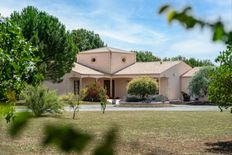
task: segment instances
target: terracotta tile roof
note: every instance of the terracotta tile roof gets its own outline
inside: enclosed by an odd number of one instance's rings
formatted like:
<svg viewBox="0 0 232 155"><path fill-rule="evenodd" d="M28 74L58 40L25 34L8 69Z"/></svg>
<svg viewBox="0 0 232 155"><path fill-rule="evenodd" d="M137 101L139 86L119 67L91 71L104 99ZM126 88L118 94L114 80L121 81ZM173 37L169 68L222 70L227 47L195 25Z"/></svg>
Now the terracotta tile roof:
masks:
<svg viewBox="0 0 232 155"><path fill-rule="evenodd" d="M109 52L125 53L135 53L133 52L128 51L115 48L109 47L101 47L103 48L99 48L85 51L80 52L79 54L94 53Z"/></svg>
<svg viewBox="0 0 232 155"><path fill-rule="evenodd" d="M104 73L100 72L85 66L77 63L74 63L74 68L73 66L72 71L76 72L83 75L104 75Z"/></svg>
<svg viewBox="0 0 232 155"><path fill-rule="evenodd" d="M184 77L191 77L203 67L195 67L193 68L187 72L183 75L181 76Z"/></svg>
<svg viewBox="0 0 232 155"><path fill-rule="evenodd" d="M156 61L158 62L139 62L135 63L130 66L115 73L115 75L137 75L142 74L140 75L151 74L159 74L176 65L177 64L181 63L181 61L165 61L161 63L162 62Z"/></svg>

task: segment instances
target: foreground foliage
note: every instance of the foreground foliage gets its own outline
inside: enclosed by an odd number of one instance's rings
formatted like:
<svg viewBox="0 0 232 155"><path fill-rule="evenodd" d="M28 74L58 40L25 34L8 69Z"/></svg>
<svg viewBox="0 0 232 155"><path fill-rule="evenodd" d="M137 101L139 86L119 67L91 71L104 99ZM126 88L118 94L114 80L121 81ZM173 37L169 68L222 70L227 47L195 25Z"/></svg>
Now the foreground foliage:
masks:
<svg viewBox="0 0 232 155"><path fill-rule="evenodd" d="M35 56L36 48L33 48L30 43L25 40L23 36L20 28L8 19L2 19L0 22L0 101L7 101L7 94L11 94L14 93L15 95L19 94L22 89L24 88L25 84L37 84L42 78L37 69L36 64L41 60Z"/></svg>
<svg viewBox="0 0 232 155"><path fill-rule="evenodd" d="M41 144L46 136L45 131L48 124L54 126L54 130L58 127L70 127L77 132L83 134L89 134L92 138L82 152L82 154L93 154L92 152L98 146L105 143L105 135L112 129L112 124L116 124L119 132L117 132L117 141L113 144L113 148L116 154L180 154L231 154L231 149L229 150L232 135L231 124L231 115L228 113L221 113L217 111L213 112L206 111L202 112L189 112L153 111L110 111L103 115L98 112L91 111L88 112L80 111L78 115L78 120L71 120L72 113L70 112L57 116L33 118L29 121L27 125L16 139L10 139L7 130L7 126L4 120L0 120L0 135L1 139L0 144L0 154L66 154L61 152L56 142L52 140L48 147L43 147ZM51 138L57 141L57 137L61 137L59 135L65 135L65 130L58 130L63 132L58 132L51 130L57 133ZM229 143L223 147L216 144L220 142ZM69 154L79 154L81 153L72 151ZM210 143L213 145L208 145Z"/></svg>
<svg viewBox="0 0 232 155"><path fill-rule="evenodd" d="M197 26L199 26L202 28L209 28L212 32L212 40L215 41L221 41L227 44L232 44L232 31L230 30L226 30L223 23L219 18L219 20L214 22L210 22L203 20L197 18L192 15L191 14L192 7L188 6L183 9L184 10L178 11L170 7L172 6L169 5L163 5L159 10L159 14L166 13L167 15L167 19L170 25L173 21L178 21L181 25L187 29L191 29Z"/></svg>
<svg viewBox="0 0 232 155"><path fill-rule="evenodd" d="M35 116L40 116L45 113L49 112L50 113L60 113L63 108L63 106L59 100L58 96L57 96L55 91L49 91L46 87L42 85L36 86L32 86L28 85L22 93L22 97L26 100L26 104L28 104L28 108L31 109Z"/></svg>

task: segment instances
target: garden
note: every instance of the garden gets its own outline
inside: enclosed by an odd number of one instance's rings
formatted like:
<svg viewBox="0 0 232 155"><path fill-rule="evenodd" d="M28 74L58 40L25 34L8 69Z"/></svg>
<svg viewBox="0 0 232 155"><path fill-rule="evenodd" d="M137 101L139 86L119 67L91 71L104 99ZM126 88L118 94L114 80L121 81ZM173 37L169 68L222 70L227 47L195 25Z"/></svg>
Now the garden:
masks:
<svg viewBox="0 0 232 155"><path fill-rule="evenodd" d="M167 13L169 22L175 20L180 22L188 29L198 25L213 30L212 41L221 41L228 45L227 49L221 52L215 61L220 64L208 72L202 71L200 75L195 77L197 82L191 84L192 92L197 98L207 94L210 101L222 108L226 108L225 112L168 112L146 111L120 112L108 112L106 91L96 83L91 84L85 89L81 90L79 94L67 94L63 96L57 96L55 91L50 90L42 85L44 80L49 80L55 82L60 82L65 74L71 70L75 61L77 52L89 49L106 46L97 34L83 29L68 31L58 18L31 6L26 7L20 12L13 12L9 18L0 17L0 116L0 154L49 154L82 153L99 155L104 154L219 154L231 154L232 138L231 114L228 109L232 112L232 91L231 87L232 59L231 32L226 31L222 22L210 23L196 19L188 14L189 6L180 12L171 9L168 4L160 8L159 13ZM129 83L127 101L141 101L146 104L155 101L164 102L168 99L163 96L156 96L157 84L153 79L146 77L141 77L133 80ZM84 101L95 102L101 105L102 112L85 112L79 111L79 107ZM14 108L20 99L27 106L28 111L19 112ZM64 104L72 107L72 112L63 111ZM91 38L94 43L88 42L86 38Z"/></svg>

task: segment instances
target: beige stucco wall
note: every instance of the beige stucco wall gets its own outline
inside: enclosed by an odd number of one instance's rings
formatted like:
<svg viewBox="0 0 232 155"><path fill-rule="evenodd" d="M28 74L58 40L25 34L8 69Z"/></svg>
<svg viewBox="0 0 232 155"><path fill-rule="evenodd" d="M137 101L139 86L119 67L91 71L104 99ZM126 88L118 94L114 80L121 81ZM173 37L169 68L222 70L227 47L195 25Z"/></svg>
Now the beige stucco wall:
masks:
<svg viewBox="0 0 232 155"><path fill-rule="evenodd" d="M132 79L128 78L116 78L115 81L115 97L120 97L118 98L124 99L126 97L127 93L127 86L128 82Z"/></svg>
<svg viewBox="0 0 232 155"><path fill-rule="evenodd" d="M82 84L81 88L85 88L89 85L96 82L96 79L94 78L83 78L82 80Z"/></svg>
<svg viewBox="0 0 232 155"><path fill-rule="evenodd" d="M42 83L50 89L48 90L55 90L57 93L57 95L68 94L66 93L73 92L73 79L70 79L71 76L74 76L70 73L69 73L65 75L62 82L58 83L54 83L50 81L45 81Z"/></svg>
<svg viewBox="0 0 232 155"><path fill-rule="evenodd" d="M109 52L101 52L99 53L81 53L77 55L77 62L81 64L92 68L106 73L114 73L136 62L136 54L134 53L127 53ZM91 62L92 58L95 58L96 60L95 62ZM121 58L125 58L126 60L124 63Z"/></svg>
<svg viewBox="0 0 232 155"><path fill-rule="evenodd" d="M164 95L164 96L168 97L168 91L169 93L168 86L168 78L163 77L161 78L160 79L159 85L160 83L159 89L159 93L160 95Z"/></svg>
<svg viewBox="0 0 232 155"><path fill-rule="evenodd" d="M167 96L169 100L180 100L181 98L181 75L182 75L191 69L191 67L185 63L183 62L180 63L170 68L166 71L161 74L161 76L169 78L168 79L168 89L166 91L168 92L168 96Z"/></svg>
<svg viewBox="0 0 232 155"><path fill-rule="evenodd" d="M185 92L185 93L189 94L188 86L190 81L191 81L192 78L190 77L181 77L181 91Z"/></svg>
<svg viewBox="0 0 232 155"><path fill-rule="evenodd" d="M135 63L136 61L136 57L135 53L120 53L112 52L111 67L111 73L114 73L124 68L125 68L130 65ZM126 60L124 63L122 60L124 57Z"/></svg>
<svg viewBox="0 0 232 155"><path fill-rule="evenodd" d="M104 52L106 53L87 53L83 54L81 53L77 55L77 62L81 64L97 70L99 70L106 73L110 73L110 53L108 52ZM96 60L95 62L91 62L92 58L95 58Z"/></svg>

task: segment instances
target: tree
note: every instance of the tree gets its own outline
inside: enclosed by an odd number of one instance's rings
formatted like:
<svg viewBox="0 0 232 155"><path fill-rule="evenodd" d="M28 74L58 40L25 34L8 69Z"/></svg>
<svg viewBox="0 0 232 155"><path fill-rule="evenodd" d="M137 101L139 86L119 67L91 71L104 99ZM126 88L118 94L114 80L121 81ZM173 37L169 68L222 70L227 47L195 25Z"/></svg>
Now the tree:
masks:
<svg viewBox="0 0 232 155"><path fill-rule="evenodd" d="M24 88L25 84L31 84L35 85L39 83L42 79L42 75L37 71L36 64L41 60L34 54L38 51L30 45L32 44L26 41L21 33L21 29L8 19L3 19L2 17L0 24L0 101L6 101L9 97L10 94L14 94L14 96L17 96L23 88Z"/></svg>
<svg viewBox="0 0 232 155"><path fill-rule="evenodd" d="M217 104L222 111L221 107L223 107L227 108L231 107L231 114L232 112L232 68L232 46L228 46L227 50L220 53L221 54L217 57L216 62L220 63L220 66L215 69L215 70L211 75L212 81L209 87L209 100L212 102Z"/></svg>
<svg viewBox="0 0 232 155"><path fill-rule="evenodd" d="M184 61L184 62L192 67L196 67L207 66L214 66L214 64L209 60L201 60L193 58L189 58L189 59L185 57L181 56L177 56L175 57L167 58L167 57L162 60L165 61Z"/></svg>
<svg viewBox="0 0 232 155"><path fill-rule="evenodd" d="M136 54L136 61L139 62L149 62L156 61L160 61L161 59L153 55L153 53L149 51L134 51Z"/></svg>
<svg viewBox="0 0 232 155"><path fill-rule="evenodd" d="M191 96L195 96L197 98L203 97L207 96L208 92L208 88L210 83L210 72L212 72L212 67L205 67L201 69L200 68L199 72L198 72L193 76L191 81L190 81L188 89L189 89L190 93Z"/></svg>
<svg viewBox="0 0 232 155"><path fill-rule="evenodd" d="M158 87L156 82L153 78L147 77L139 77L137 78L136 78L132 80L128 83L127 90L128 90L128 94L133 95L134 95L138 96L142 98L146 98L148 95L152 95L156 93Z"/></svg>
<svg viewBox="0 0 232 155"><path fill-rule="evenodd" d="M81 94L77 94L69 93L69 94L61 96L60 100L61 99L63 102L67 103L72 109L73 111L73 117L71 118L75 119L76 113L78 110L79 112L79 106L82 102L83 95Z"/></svg>
<svg viewBox="0 0 232 155"><path fill-rule="evenodd" d="M94 33L93 31L89 31L84 29L79 29L75 30L72 30L71 35L73 40L75 44L79 50L79 51L83 51L97 48L104 47L105 45L103 41L101 39L99 35Z"/></svg>
<svg viewBox="0 0 232 155"><path fill-rule="evenodd" d="M66 32L65 27L57 18L50 15L45 12L41 11L34 7L30 6L25 8L20 12L16 12L16 11L12 13L10 19L16 23L22 30L23 35L26 39L28 41L32 42L33 45L38 48L38 51L34 54L42 60L40 63L37 63L37 66L43 74L47 80L51 80L54 82L58 82L62 80L63 75L71 70L74 62L76 58L77 49L73 42L70 33Z"/></svg>

